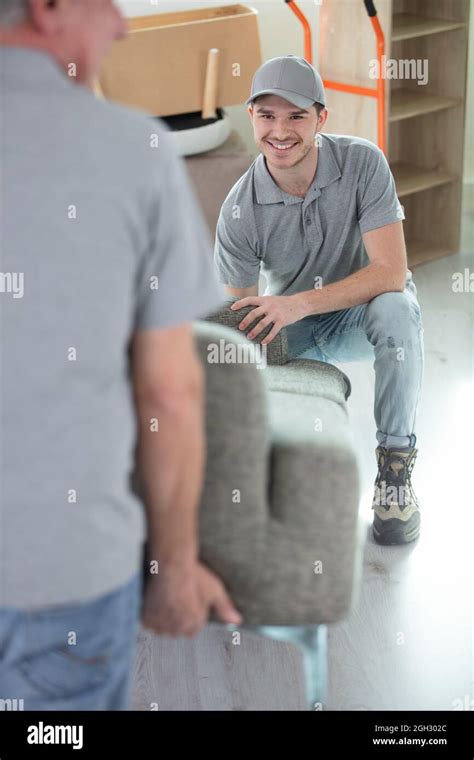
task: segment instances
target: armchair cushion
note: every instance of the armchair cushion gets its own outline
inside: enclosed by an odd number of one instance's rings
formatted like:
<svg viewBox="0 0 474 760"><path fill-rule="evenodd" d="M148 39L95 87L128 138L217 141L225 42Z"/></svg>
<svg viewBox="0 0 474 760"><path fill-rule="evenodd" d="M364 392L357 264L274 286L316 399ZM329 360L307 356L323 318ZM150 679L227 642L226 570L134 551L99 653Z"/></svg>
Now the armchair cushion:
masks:
<svg viewBox="0 0 474 760"><path fill-rule="evenodd" d="M298 395L305 394L326 398L341 403L348 399L351 391L351 384L349 378L338 368L331 364L310 359L292 359L286 365L277 367L268 366L263 373L263 377L270 391L283 391Z"/></svg>

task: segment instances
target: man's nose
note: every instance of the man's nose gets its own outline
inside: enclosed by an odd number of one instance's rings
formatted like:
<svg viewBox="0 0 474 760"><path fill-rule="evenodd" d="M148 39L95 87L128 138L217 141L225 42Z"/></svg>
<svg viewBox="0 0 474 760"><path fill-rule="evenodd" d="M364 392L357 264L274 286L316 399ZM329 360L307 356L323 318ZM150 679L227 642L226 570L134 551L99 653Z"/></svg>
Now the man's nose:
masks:
<svg viewBox="0 0 474 760"><path fill-rule="evenodd" d="M286 136L287 137L291 136L288 126L283 121L274 121L270 126L270 130L272 135L277 138L284 140Z"/></svg>

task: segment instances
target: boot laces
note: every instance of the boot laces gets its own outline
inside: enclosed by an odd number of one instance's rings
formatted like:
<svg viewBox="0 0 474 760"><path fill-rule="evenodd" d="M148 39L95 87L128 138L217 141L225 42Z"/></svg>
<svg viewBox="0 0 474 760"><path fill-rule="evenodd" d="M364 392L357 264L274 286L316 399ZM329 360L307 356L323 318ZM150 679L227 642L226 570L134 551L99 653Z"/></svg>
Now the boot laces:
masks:
<svg viewBox="0 0 474 760"><path fill-rule="evenodd" d="M376 478L375 485L378 489L382 489L382 483L385 483L387 487L392 486L399 488L403 485L402 496L398 501L400 507L404 507L411 502L418 506L418 501L411 482L411 476L415 463L417 455L417 449L413 449L408 455L404 456L392 450L380 447L378 451L378 473ZM401 465L399 471L394 470L392 466L395 463ZM410 497L407 502L406 494ZM387 510L391 505L386 505Z"/></svg>

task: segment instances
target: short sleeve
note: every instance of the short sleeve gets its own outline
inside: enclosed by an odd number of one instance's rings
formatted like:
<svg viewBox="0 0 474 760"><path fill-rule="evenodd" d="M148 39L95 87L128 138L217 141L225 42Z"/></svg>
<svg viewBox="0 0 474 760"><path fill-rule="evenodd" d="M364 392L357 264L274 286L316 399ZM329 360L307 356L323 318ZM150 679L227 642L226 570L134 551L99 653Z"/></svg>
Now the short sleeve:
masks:
<svg viewBox="0 0 474 760"><path fill-rule="evenodd" d="M366 157L367 165L367 171L362 173L358 188L358 219L360 230L362 234L371 230L405 219L404 211L398 199L394 179L384 153L374 145L367 153Z"/></svg>
<svg viewBox="0 0 474 760"><path fill-rule="evenodd" d="M171 137L164 128L159 128L159 147L151 150L161 151L152 172L151 205L148 222L149 228L149 246L142 260L138 277L138 287L135 329L162 329L205 316L226 300L225 290L219 282L213 265L212 244L207 227L190 183L183 161L177 154Z"/></svg>
<svg viewBox="0 0 474 760"><path fill-rule="evenodd" d="M221 282L232 287L249 287L259 282L260 259L249 243L244 230L244 221L240 218L232 219L232 212L224 205L221 210L217 224L214 254L214 262Z"/></svg>

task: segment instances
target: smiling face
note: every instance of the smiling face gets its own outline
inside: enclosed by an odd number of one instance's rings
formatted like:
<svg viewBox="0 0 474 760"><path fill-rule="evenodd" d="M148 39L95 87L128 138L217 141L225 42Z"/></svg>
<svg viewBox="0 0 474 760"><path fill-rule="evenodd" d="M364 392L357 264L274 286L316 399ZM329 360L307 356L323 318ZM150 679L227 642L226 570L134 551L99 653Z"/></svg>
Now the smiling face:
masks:
<svg viewBox="0 0 474 760"><path fill-rule="evenodd" d="M277 95L265 95L259 97L248 109L253 125L256 145L266 158L267 164L277 169L291 168L302 162L315 147L315 136L325 122L324 109L318 117L316 109L313 105L306 109L299 108Z"/></svg>

